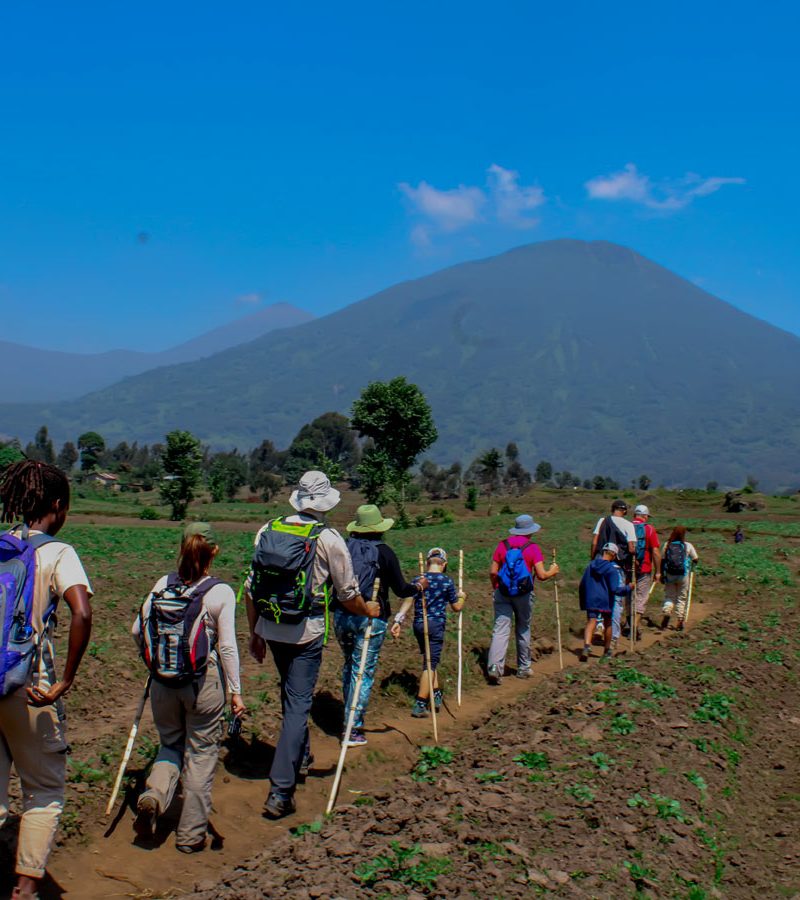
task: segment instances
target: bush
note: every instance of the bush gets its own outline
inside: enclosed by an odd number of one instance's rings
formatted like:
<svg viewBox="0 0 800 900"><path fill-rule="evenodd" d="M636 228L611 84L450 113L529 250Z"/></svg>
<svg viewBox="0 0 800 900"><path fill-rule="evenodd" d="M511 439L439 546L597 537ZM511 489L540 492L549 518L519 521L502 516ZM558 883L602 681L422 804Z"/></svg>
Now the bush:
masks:
<svg viewBox="0 0 800 900"><path fill-rule="evenodd" d="M478 489L474 484L467 487L465 506L468 510L474 511L477 509L478 493L479 495Z"/></svg>
<svg viewBox="0 0 800 900"><path fill-rule="evenodd" d="M140 513L139 517L141 520L145 520L152 521L160 519L160 515L156 509L149 506L145 506Z"/></svg>

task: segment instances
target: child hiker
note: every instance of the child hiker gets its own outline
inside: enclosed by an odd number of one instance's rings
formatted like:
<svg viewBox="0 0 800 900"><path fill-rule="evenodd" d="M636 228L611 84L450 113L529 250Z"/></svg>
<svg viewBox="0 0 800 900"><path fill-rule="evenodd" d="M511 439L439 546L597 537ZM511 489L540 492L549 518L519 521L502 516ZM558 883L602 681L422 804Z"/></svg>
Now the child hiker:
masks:
<svg viewBox="0 0 800 900"><path fill-rule="evenodd" d="M23 787L23 812L20 820L16 862L16 883L12 898L36 898L63 809L67 751L63 698L72 686L91 633L91 586L76 551L68 544L55 538L67 518L70 500L69 481L63 472L54 466L26 459L8 467L0 480L1 521L21 521L0 538L0 587L12 603L16 603L22 617L7 634L15 642L4 644L0 660L0 827L9 816L8 793L10 767L13 763ZM66 661L61 679L57 678L52 640L56 609L62 597L71 614Z"/></svg>
<svg viewBox="0 0 800 900"><path fill-rule="evenodd" d="M437 712L442 705L442 692L439 686L437 671L444 642L448 605L456 613L463 608L466 597L464 593L457 593L453 580L445 574L447 567L447 554L443 548L435 547L427 552L425 600L428 624L428 640L430 648L430 668L433 673L433 696ZM431 689L428 680L428 661L425 650L424 624L421 597L405 599L390 631L394 638L398 638L412 603L414 607L413 629L419 645L422 658L422 673L420 677L418 693L411 714L415 717L427 717L430 712Z"/></svg>
<svg viewBox="0 0 800 900"><path fill-rule="evenodd" d="M631 594L631 585L626 585L624 571L617 562L618 546L611 541L603 545L601 555L590 562L583 574L579 588L580 608L586 611L587 619L584 636L584 646L580 656L581 663L587 661L591 653L591 643L598 620L602 620L604 625L603 634L605 648L604 657L613 656L612 639L612 619L615 613L615 606L621 608L624 597Z"/></svg>
<svg viewBox="0 0 800 900"><path fill-rule="evenodd" d="M153 718L161 740L159 750L138 803L134 829L141 838L152 838L158 817L170 807L179 779L182 785L183 803L176 833L176 849L189 854L204 849L211 805L211 793L218 756L226 694L230 694L231 716L239 718L247 711L241 696L235 626L235 595L231 587L208 574L220 547L209 523L195 522L188 524L183 533L177 572L159 579L134 622L132 632L153 678L150 695Z"/></svg>

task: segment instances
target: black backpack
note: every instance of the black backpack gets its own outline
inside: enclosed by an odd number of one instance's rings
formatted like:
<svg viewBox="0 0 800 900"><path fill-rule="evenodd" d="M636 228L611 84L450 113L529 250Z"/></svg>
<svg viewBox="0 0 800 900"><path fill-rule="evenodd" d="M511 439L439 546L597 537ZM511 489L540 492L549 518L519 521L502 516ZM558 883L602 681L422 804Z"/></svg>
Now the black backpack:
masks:
<svg viewBox="0 0 800 900"><path fill-rule="evenodd" d="M200 585L190 586L183 583L176 572L168 576L167 584L163 590L151 593L140 608L140 649L142 657L153 678L166 686L180 687L196 680L206 671L211 648L206 627L207 613L204 607L204 596L216 585L222 583L218 578L206 578Z"/></svg>
<svg viewBox="0 0 800 900"><path fill-rule="evenodd" d="M663 570L665 575L674 580L678 580L682 579L686 576L687 568L687 551L685 543L680 541L673 541L667 544L663 560Z"/></svg>
<svg viewBox="0 0 800 900"><path fill-rule="evenodd" d="M321 595L312 593L312 571L319 536L329 526L319 521L294 525L279 518L267 523L254 552L252 563L251 595L259 616L278 624L295 624L309 617L320 617L327 614L329 592L326 585Z"/></svg>
<svg viewBox="0 0 800 900"><path fill-rule="evenodd" d="M381 542L360 538L352 537L347 540L347 545L353 565L355 575L358 581L360 594L366 600L371 600L374 584L379 572L379 546Z"/></svg>
<svg viewBox="0 0 800 900"><path fill-rule="evenodd" d="M596 552L596 556L602 555L602 548L605 544L610 542L616 544L618 548L617 560L624 569L629 569L632 562L632 557L628 547L629 539L627 535L618 527L614 521L615 516L607 516L603 521L598 534L598 539Z"/></svg>

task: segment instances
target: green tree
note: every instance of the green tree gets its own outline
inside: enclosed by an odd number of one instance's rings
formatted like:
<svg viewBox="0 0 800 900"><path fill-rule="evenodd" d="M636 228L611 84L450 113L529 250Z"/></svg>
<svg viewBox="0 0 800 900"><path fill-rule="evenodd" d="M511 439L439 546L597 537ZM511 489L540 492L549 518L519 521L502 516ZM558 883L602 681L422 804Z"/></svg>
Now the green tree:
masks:
<svg viewBox="0 0 800 900"><path fill-rule="evenodd" d="M652 482L648 476L643 474L639 477L638 482L639 489L646 492L649 488Z"/></svg>
<svg viewBox="0 0 800 900"><path fill-rule="evenodd" d="M400 376L388 382L374 382L368 385L353 405L351 418L352 426L361 436L371 439L372 443L365 451L357 470L362 478L362 490L371 502L379 502L387 493L396 505L399 524L408 525L408 518L405 508L405 493L410 480L409 471L420 454L429 448L438 437L429 405L418 387Z"/></svg>
<svg viewBox="0 0 800 900"><path fill-rule="evenodd" d="M219 453L212 457L207 476L207 483L213 502L221 502L225 499L234 500L240 487L247 483L248 470L246 459L235 450L231 452Z"/></svg>
<svg viewBox="0 0 800 900"><path fill-rule="evenodd" d="M535 479L537 483L545 483L550 481L553 475L553 468L550 462L543 460L538 463L538 464L535 470Z"/></svg>
<svg viewBox="0 0 800 900"><path fill-rule="evenodd" d="M73 442L68 441L64 443L57 457L57 465L64 471L68 473L70 472L79 458L78 452Z"/></svg>
<svg viewBox="0 0 800 900"><path fill-rule="evenodd" d="M249 486L251 491L258 492L266 503L279 491L283 484L283 478L280 473L286 456L286 452L277 450L272 441L264 439L258 447L251 452L249 462Z"/></svg>
<svg viewBox="0 0 800 900"><path fill-rule="evenodd" d="M500 451L496 448L491 448L490 450L478 457L474 464L481 486L489 497L491 506L491 497L502 488L501 474L504 464Z"/></svg>
<svg viewBox="0 0 800 900"><path fill-rule="evenodd" d="M194 498L196 489L201 480L202 471L201 467L203 455L200 443L189 431L175 430L166 435L166 446L161 458L162 476L160 491L162 502L171 506L171 519L178 522L184 518L189 504Z"/></svg>
<svg viewBox="0 0 800 900"><path fill-rule="evenodd" d="M707 482L706 489L707 493L714 493L717 491L719 486L717 481L712 480L712 481Z"/></svg>
<svg viewBox="0 0 800 900"><path fill-rule="evenodd" d="M55 453L53 443L49 437L47 428L44 424L37 431L33 442L28 444L25 451L25 455L30 459L50 464L55 463Z"/></svg>
<svg viewBox="0 0 800 900"><path fill-rule="evenodd" d="M77 446L80 453L80 467L82 472L90 472L98 465L100 457L105 450L105 442L102 436L93 431L87 431L78 438Z"/></svg>
<svg viewBox="0 0 800 900"><path fill-rule="evenodd" d="M474 511L477 509L477 505L479 493L478 486L472 484L467 487L465 506L468 510Z"/></svg>
<svg viewBox="0 0 800 900"><path fill-rule="evenodd" d="M25 458L25 457L17 441L5 443L0 443L0 473L9 466Z"/></svg>

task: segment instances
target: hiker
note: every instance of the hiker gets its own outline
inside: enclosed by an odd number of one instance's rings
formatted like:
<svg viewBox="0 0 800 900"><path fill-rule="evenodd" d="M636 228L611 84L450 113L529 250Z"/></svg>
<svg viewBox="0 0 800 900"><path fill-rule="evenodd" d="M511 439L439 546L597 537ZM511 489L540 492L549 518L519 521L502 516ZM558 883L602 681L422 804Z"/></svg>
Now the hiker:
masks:
<svg viewBox="0 0 800 900"><path fill-rule="evenodd" d="M391 613L388 596L390 588L399 598L412 598L422 592L423 585L406 581L402 574L396 553L381 540L394 523L394 519L383 516L379 508L371 503L357 507L355 520L346 525L350 535L347 544L362 598L371 598L376 577L380 579L378 598L380 617L372 619L372 628L361 686L355 708L355 715L348 745L352 747L364 746L368 741L364 733L364 718L374 681L377 665L386 634L388 619ZM364 636L370 617L351 612L334 598L334 623L336 635L344 655L342 677L345 723L347 718L360 668Z"/></svg>
<svg viewBox="0 0 800 900"><path fill-rule="evenodd" d="M652 584L661 580L660 570L661 558L659 538L655 529L649 522L650 515L649 508L643 504L638 504L634 510L633 526L636 534L636 542L634 558L634 564L636 568L636 583L635 594L630 600L634 604L637 617L641 617L645 613ZM640 634L636 634L635 639L640 641Z"/></svg>
<svg viewBox="0 0 800 900"><path fill-rule="evenodd" d="M236 595L229 585L208 574L219 549L219 543L209 523L193 522L184 528L176 571L158 579L133 623L132 634L152 677L150 693L151 710L161 743L138 803L134 829L140 838L152 839L160 816L169 809L180 780L183 801L176 833L176 848L185 854L204 850L211 806L211 793L218 756L226 697L229 693L231 716L240 720L246 710L241 694L235 626Z"/></svg>
<svg viewBox="0 0 800 900"><path fill-rule="evenodd" d="M256 535L252 567L245 585L250 639L250 653L257 662L263 663L268 645L279 673L283 722L269 776L272 785L263 810L266 817L279 818L293 813L296 807L294 795L298 778L306 776L313 759L310 748L308 719L329 627L330 588L335 590L338 604L356 615L379 618L381 605L362 598L348 549L342 536L324 521L324 515L339 503L340 494L321 471L309 471L304 474L288 500L296 513L272 520L262 527Z"/></svg>
<svg viewBox="0 0 800 900"><path fill-rule="evenodd" d="M436 711L440 709L443 697L439 684L437 671L445 638L448 605L456 613L463 608L466 597L464 593L457 592L454 582L447 574L447 553L442 547L434 547L429 550L426 557L426 576L415 579L419 585L425 583L424 595L428 626L428 641L430 648L430 662L427 658L425 646L425 634L421 592L416 599L411 598L404 602L394 620L391 631L393 637L398 638L412 603L414 607L413 629L422 655L422 670L416 699L411 712L412 717L427 717L430 713L431 688L428 678L428 668L433 672L433 698Z"/></svg>
<svg viewBox="0 0 800 900"><path fill-rule="evenodd" d="M737 544L742 543L745 539L745 537L741 525L737 525L737 528L734 534L734 542Z"/></svg>
<svg viewBox="0 0 800 900"><path fill-rule="evenodd" d="M661 624L661 630L668 628L673 609L678 617L677 629L683 631L690 580L690 574L698 559L697 551L691 543L685 540L686 527L678 524L673 530L668 540L663 546L661 567L664 590L663 618Z"/></svg>
<svg viewBox="0 0 800 900"><path fill-rule="evenodd" d="M607 543L615 543L619 549L617 562L622 567L627 583L632 581L633 560L636 548L636 531L632 523L627 520L628 505L623 499L617 499L612 502L610 516L602 517L598 520L594 528L590 551L590 560L602 555L602 547ZM620 632L618 627L613 634L614 641L619 638ZM604 626L601 621L598 625L598 631L602 632ZM614 620L619 622L619 616Z"/></svg>
<svg viewBox="0 0 800 900"><path fill-rule="evenodd" d="M509 537L499 542L493 556L490 571L490 578L493 589L494 625L487 663L487 676L490 684L499 685L504 674L506 656L510 639L512 618L515 622L517 661L516 678L529 678L531 674L531 620L533 604L535 600L534 587L536 577L543 582L559 573L559 566L555 563L545 570L542 551L530 538L542 528L529 514L518 516L513 527L509 529Z"/></svg>
<svg viewBox="0 0 800 900"><path fill-rule="evenodd" d="M613 656L612 631L612 619L616 606L621 607L621 599L631 594L631 586L626 584L623 571L618 562L619 547L614 543L608 542L602 547L600 556L593 559L585 569L579 587L580 609L586 611L587 619L584 634L584 644L580 657L580 662L586 662L591 654L591 644L598 621L603 620L604 658Z"/></svg>
<svg viewBox="0 0 800 900"><path fill-rule="evenodd" d="M66 475L53 465L25 459L7 467L0 481L1 522L21 522L0 537L0 595L4 595L6 615L14 611L16 620L0 633L0 827L10 815L8 794L10 770L12 763L22 783L22 805L16 855L14 898L36 898L64 806L67 749L63 698L73 685L92 630L92 589L78 554L71 545L56 538L66 519L70 503L70 486ZM57 675L53 641L57 606L63 598L70 612L66 661L60 680Z"/></svg>

